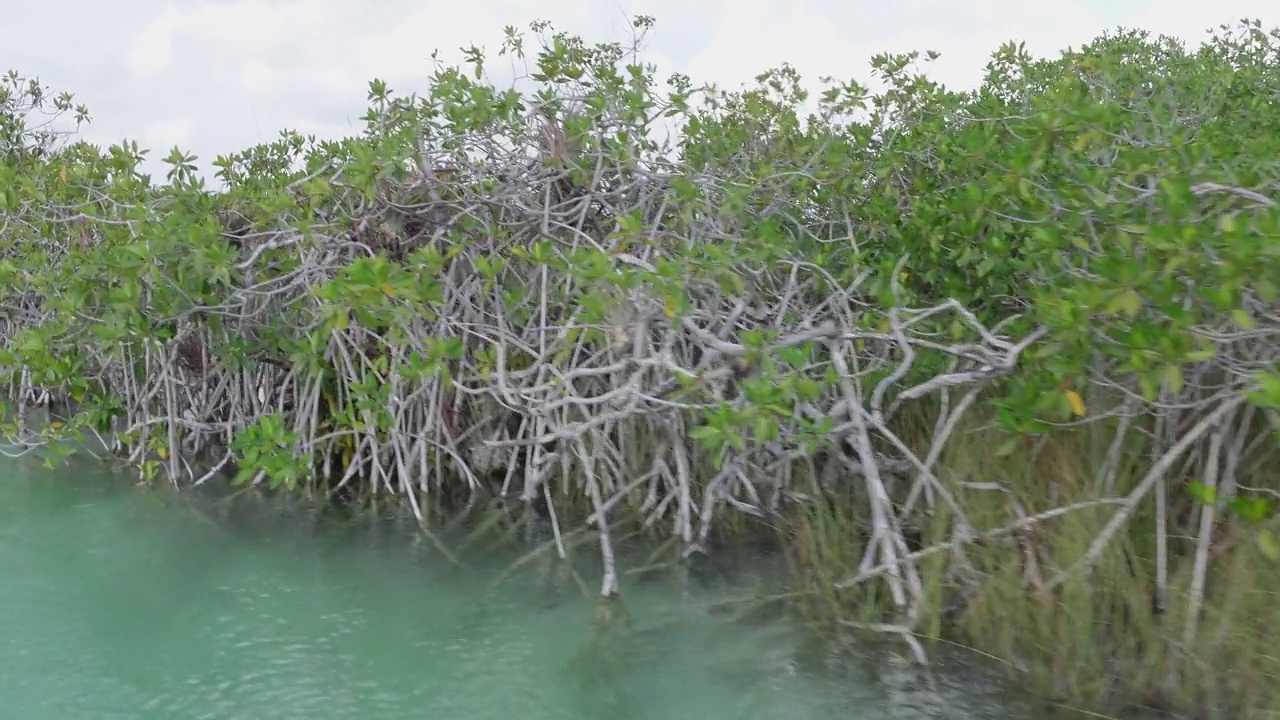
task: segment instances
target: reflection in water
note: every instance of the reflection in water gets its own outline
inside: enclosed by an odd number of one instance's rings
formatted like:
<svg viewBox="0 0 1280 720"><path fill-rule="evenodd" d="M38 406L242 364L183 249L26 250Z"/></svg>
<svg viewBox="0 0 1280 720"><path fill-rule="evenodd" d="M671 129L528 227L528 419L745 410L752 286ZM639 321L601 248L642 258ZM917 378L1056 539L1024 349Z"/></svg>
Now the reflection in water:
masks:
<svg viewBox="0 0 1280 720"><path fill-rule="evenodd" d="M748 624L708 610L716 601L750 592L746 573L738 581L629 583L624 590L633 625L631 632L598 634L592 625L593 607L573 592L553 592L535 570L494 586L507 558L459 570L385 528L330 527L274 504L215 523L192 510L192 498L136 490L92 470L54 474L13 462L0 472L0 717L27 720L237 718L251 719L404 718L622 720L965 717L1043 717L1042 713L1013 714L1007 702L996 712L997 692L972 685L923 694L882 680L883 670L825 653L780 621Z"/></svg>

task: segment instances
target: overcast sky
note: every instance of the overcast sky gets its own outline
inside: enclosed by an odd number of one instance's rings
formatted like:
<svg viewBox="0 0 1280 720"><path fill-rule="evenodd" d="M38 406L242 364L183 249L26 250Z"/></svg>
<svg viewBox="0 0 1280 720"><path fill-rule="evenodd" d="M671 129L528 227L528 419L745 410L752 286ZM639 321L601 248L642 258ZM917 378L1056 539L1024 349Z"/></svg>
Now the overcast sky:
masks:
<svg viewBox="0 0 1280 720"><path fill-rule="evenodd" d="M869 81L869 58L882 51L933 50L942 53L931 74L950 86L971 86L979 80L988 55L1006 40L1022 40L1033 54L1052 54L1121 25L1201 41L1207 29L1248 17L1260 19L1268 28L1280 26L1280 2L1267 0L898 0L542 0L533 3L502 0L133 0L109 3L98 0L0 0L0 71L13 69L73 94L90 108L94 121L85 134L90 141L106 145L127 137L152 150L151 172L162 175L155 161L176 144L200 156L199 166L207 170L214 156L275 139L284 127L331 138L359 131L369 80L378 76L402 93L424 89L434 49L450 64L461 60L460 48L476 44L496 58L506 24L526 30L531 20L544 19L591 42L627 40L631 15L644 13L658 20L647 45L646 60L658 64L660 76L682 71L698 82L735 86L786 60L809 81L825 75Z"/></svg>

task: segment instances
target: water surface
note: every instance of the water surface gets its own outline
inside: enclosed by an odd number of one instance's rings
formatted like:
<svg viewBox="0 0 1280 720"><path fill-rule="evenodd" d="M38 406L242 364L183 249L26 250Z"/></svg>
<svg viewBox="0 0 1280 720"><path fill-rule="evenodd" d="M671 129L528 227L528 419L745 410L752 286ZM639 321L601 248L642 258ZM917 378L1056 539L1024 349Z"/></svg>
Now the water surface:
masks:
<svg viewBox="0 0 1280 720"><path fill-rule="evenodd" d="M220 514L213 500L135 488L91 465L49 472L31 461L0 462L0 720L386 719L738 720L808 718L993 718L1027 720L1045 715L1016 707L996 685L958 676L936 691L917 690L891 665L872 666L819 651L803 632L780 621L746 623L718 610L722 600L752 592L751 575L711 582L673 578L623 584L634 629L625 635L600 637L593 629L594 606L564 582L549 582L545 566L494 583L516 551L459 569L422 544L380 525L335 526L286 508Z"/></svg>

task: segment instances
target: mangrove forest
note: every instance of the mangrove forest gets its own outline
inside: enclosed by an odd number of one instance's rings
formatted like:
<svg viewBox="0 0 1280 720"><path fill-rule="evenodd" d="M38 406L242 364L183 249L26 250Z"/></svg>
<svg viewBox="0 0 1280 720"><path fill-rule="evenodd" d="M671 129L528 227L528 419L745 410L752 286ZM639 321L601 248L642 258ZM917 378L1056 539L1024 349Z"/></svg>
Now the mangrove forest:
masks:
<svg viewBox="0 0 1280 720"><path fill-rule="evenodd" d="M1047 697L1099 714L1143 706L1188 717L1265 718L1280 712L1280 518L1280 33L1250 20L1217 29L1200 47L1123 28L1046 59L1013 42L995 49L976 89L952 90L927 78L928 52L871 57L877 89L827 77L813 94L790 65L762 72L753 86L727 91L645 63L641 43L592 42L541 23L508 31L498 55L525 63L529 91L495 87L479 49L455 66L437 64L421 92L405 94L372 79L361 131L338 141L283 131L278 140L215 159L216 188L181 147L167 153L163 178L141 171L147 151L129 140L103 148L77 137L90 110L17 70L0 79L0 422L13 451L57 463L94 453L145 483L246 488L339 508L394 508L447 551L438 524L465 515L478 531L548 523L545 558L591 554L601 571L587 588L602 623L626 623L629 547L646 546L652 563L683 564L744 543L769 543L787 558L788 588L772 601L812 623L927 667L940 644L972 648ZM641 40L655 20L633 19Z"/></svg>

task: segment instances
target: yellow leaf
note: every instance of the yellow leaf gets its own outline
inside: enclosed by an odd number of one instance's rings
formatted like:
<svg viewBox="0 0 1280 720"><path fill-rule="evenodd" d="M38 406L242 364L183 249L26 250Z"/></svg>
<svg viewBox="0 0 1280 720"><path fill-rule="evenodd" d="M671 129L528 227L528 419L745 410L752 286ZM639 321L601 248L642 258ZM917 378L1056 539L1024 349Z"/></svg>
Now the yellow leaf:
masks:
<svg viewBox="0 0 1280 720"><path fill-rule="evenodd" d="M62 165L60 168L59 173L60 180L64 183L66 183L68 179L68 170L66 165Z"/></svg>
<svg viewBox="0 0 1280 720"><path fill-rule="evenodd" d="M168 448L162 446L157 449L157 454L159 458L163 460L168 458Z"/></svg>
<svg viewBox="0 0 1280 720"><path fill-rule="evenodd" d="M61 429L65 424L60 421L52 421L50 424L51 429L56 430Z"/></svg>
<svg viewBox="0 0 1280 720"><path fill-rule="evenodd" d="M674 299L670 296L665 296L664 311L668 318L674 318L676 315L676 308Z"/></svg>
<svg viewBox="0 0 1280 720"><path fill-rule="evenodd" d="M1075 390L1068 390L1065 394L1072 411L1077 417L1084 417L1086 413L1086 408L1082 397Z"/></svg>
<svg viewBox="0 0 1280 720"><path fill-rule="evenodd" d="M384 283L380 285L380 288L383 293L390 297L395 298L397 295L396 291L389 285Z"/></svg>

